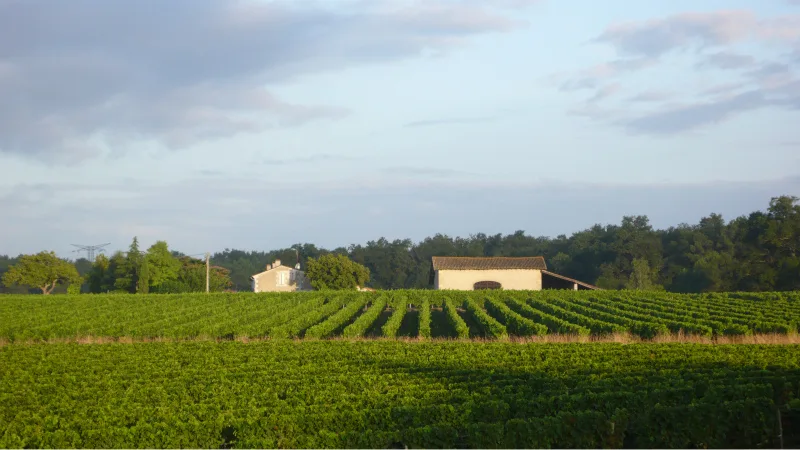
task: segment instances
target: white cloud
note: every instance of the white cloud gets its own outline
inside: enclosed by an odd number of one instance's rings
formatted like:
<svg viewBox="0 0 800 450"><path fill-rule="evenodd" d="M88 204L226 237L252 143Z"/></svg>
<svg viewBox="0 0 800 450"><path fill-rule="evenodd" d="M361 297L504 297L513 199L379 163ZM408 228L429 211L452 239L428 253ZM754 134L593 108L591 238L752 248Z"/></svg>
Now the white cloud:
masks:
<svg viewBox="0 0 800 450"><path fill-rule="evenodd" d="M297 76L363 64L418 56L425 49L447 50L465 43L466 38L482 33L507 31L525 25L511 14L481 2L339 2L334 8L323 2L175 0L166 3L155 0L75 0L67 2L28 1L0 3L0 152L21 155L48 163L72 163L98 155L106 142L116 149L141 139L156 140L170 148L181 148L199 141L301 124L316 120L341 118L349 112L333 105L301 105L274 96L267 88L272 82L293 80ZM523 8L532 2L508 0L497 3L503 7Z"/></svg>

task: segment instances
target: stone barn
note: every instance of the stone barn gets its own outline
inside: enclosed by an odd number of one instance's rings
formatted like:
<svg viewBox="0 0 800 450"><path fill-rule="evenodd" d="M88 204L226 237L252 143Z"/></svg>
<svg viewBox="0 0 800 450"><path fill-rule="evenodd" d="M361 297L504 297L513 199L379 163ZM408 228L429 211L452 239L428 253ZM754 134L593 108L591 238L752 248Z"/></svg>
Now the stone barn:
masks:
<svg viewBox="0 0 800 450"><path fill-rule="evenodd" d="M459 257L433 256L432 261L430 280L435 290L470 290L493 289L516 290L569 289L574 290L599 289L598 287L561 275L548 271L543 256L525 257Z"/></svg>

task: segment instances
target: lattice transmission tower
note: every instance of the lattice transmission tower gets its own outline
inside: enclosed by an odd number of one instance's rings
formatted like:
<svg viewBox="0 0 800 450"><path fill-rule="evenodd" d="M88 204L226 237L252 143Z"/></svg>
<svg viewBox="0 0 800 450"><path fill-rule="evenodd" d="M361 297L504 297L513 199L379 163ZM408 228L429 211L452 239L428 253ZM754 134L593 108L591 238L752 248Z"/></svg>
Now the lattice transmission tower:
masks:
<svg viewBox="0 0 800 450"><path fill-rule="evenodd" d="M95 252L103 253L104 247L110 245L110 243L105 243L105 244L86 246L88 245L82 245L70 244L79 248L72 252L83 252L83 251L87 252L87 257L90 262L95 262Z"/></svg>

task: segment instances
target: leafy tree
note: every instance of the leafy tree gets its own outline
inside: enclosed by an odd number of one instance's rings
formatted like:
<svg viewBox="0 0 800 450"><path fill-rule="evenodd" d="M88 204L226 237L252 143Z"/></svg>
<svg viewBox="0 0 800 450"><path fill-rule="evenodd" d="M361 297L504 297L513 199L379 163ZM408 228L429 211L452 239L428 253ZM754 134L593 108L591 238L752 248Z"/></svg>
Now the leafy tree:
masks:
<svg viewBox="0 0 800 450"><path fill-rule="evenodd" d="M118 252L111 258L115 263L115 270L114 274L115 278L114 285L117 290L129 293L136 293L137 280L136 271L137 273L140 257L140 252L138 246L138 240L135 236L127 253Z"/></svg>
<svg viewBox="0 0 800 450"><path fill-rule="evenodd" d="M21 256L15 257L10 257L6 255L0 255L0 293L17 294L27 294L38 291L38 289L22 285L13 285L7 288L2 282L2 276L8 271L10 267L18 263Z"/></svg>
<svg viewBox="0 0 800 450"><path fill-rule="evenodd" d="M41 252L34 255L22 255L17 264L10 267L3 277L3 283L8 287L15 285L25 285L41 289L43 295L50 295L58 284L77 284L79 287L82 280L75 266L69 262L57 257L54 252Z"/></svg>
<svg viewBox="0 0 800 450"><path fill-rule="evenodd" d="M368 242L366 246L350 246L349 255L351 260L366 267L373 276L372 281L374 286L380 288L388 288L392 286L403 287L408 287L409 275L413 271L415 262L409 250L414 246L410 239L390 241L384 238ZM374 276L380 273L380 277Z"/></svg>
<svg viewBox="0 0 800 450"><path fill-rule="evenodd" d="M660 287L654 281L657 275L650 267L646 258L635 258L632 264L633 269L626 287L627 289L640 290L655 290Z"/></svg>
<svg viewBox="0 0 800 450"><path fill-rule="evenodd" d="M110 289L107 290L119 293L129 293L133 292L132 287L133 282L132 277L127 268L128 264L126 256L122 251L116 251L110 259L109 270L107 278L110 283Z"/></svg>
<svg viewBox="0 0 800 450"><path fill-rule="evenodd" d="M317 290L336 290L353 289L357 286L363 286L369 281L370 275L369 269L351 260L347 256L341 255L328 254L322 256L317 259L308 259L305 274L313 288Z"/></svg>
<svg viewBox="0 0 800 450"><path fill-rule="evenodd" d="M97 255L94 263L87 276L87 280L89 292L94 293L103 293L112 290L114 285L114 274L111 265L111 260L103 254Z"/></svg>
<svg viewBox="0 0 800 450"><path fill-rule="evenodd" d="M206 266L205 261L200 260L189 257L184 257L179 260L181 267L175 280L166 280L157 287L151 292L166 293L205 292L206 288ZM217 266L211 266L209 269L209 292L223 292L231 287L230 271L225 268Z"/></svg>
<svg viewBox="0 0 800 450"><path fill-rule="evenodd" d="M149 261L144 257L140 262L136 272L137 278L136 293L141 294L147 294L149 291L150 283L150 266Z"/></svg>
<svg viewBox="0 0 800 450"><path fill-rule="evenodd" d="M167 281L176 280L181 268L181 262L171 254L168 245L165 241L158 241L148 249L146 256L149 286L155 288Z"/></svg>
<svg viewBox="0 0 800 450"><path fill-rule="evenodd" d="M800 205L796 205L798 198L793 196L784 196L771 199L766 217L767 222L763 229L763 233L760 237L760 242L769 261L775 273L775 288L779 290L793 290L800 289L800 249Z"/></svg>
<svg viewBox="0 0 800 450"><path fill-rule="evenodd" d="M508 235L479 233L463 238L437 234L415 244L408 239L389 240L382 238L358 245L329 250L307 243L270 251L225 250L212 256L215 265L226 268L234 290L250 289L250 276L263 270L266 264L278 258L291 267L299 260L302 270L307 270L308 261L330 254L343 256L369 269L372 287L389 288L431 288L430 271L431 256L545 256L549 268L558 273L609 289L641 288L647 286L680 292L800 290L800 207L795 196L772 197L766 210L735 218L726 223L718 213L701 218L697 224L683 224L663 230L652 229L647 216L625 216L619 224L596 225L568 236L562 235L551 238L530 236L520 230ZM168 250L165 244L158 243L147 252L150 291L162 292L156 286L168 282L176 289L205 291L204 261L189 264L171 265L167 253L175 259L182 257L182 253ZM93 267L88 278L91 292L114 290L115 281L122 292L134 292L143 268L135 263L133 256L140 254L135 240L135 252L122 253L108 259L101 268ZM16 259L0 255L0 276ZM23 287L1 288L0 292L28 292ZM57 286L55 292L63 290L64 286ZM172 277L179 266L177 278Z"/></svg>
<svg viewBox="0 0 800 450"><path fill-rule="evenodd" d="M114 285L116 290L131 293L147 293L149 290L149 272L148 261L145 254L139 249L138 238L134 237L128 251L123 257L121 253L116 253L112 259L115 263L114 278L115 276Z"/></svg>

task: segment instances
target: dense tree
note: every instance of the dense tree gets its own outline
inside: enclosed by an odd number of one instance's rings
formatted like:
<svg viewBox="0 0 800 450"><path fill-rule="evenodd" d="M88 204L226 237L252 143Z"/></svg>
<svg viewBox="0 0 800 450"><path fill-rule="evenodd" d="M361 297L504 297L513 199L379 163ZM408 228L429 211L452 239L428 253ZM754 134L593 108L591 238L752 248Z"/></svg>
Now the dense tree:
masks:
<svg viewBox="0 0 800 450"><path fill-rule="evenodd" d="M160 293L206 292L206 265L205 261L185 256L179 259L181 265L176 279L165 281L153 289L153 292ZM221 292L230 289L231 285L230 272L228 269L218 266L209 266L209 292Z"/></svg>
<svg viewBox="0 0 800 450"><path fill-rule="evenodd" d="M9 267L3 276L3 283L8 287L15 285L24 285L40 289L42 293L46 295L51 294L58 284L68 285L75 284L79 286L83 281L74 265L70 262L57 257L54 252L41 252L34 255L22 255L16 264Z"/></svg>
<svg viewBox="0 0 800 450"><path fill-rule="evenodd" d="M290 247L268 251L245 251L228 249L211 257L212 265L228 269L232 289L250 290L250 276L262 271L267 264L278 258L289 267L299 263L305 271L310 260L326 255L342 255L366 267L372 279L366 285L378 288L430 288L430 265L432 256L544 256L549 268L555 272L609 289L663 289L680 292L800 290L800 208L797 197L783 196L771 199L767 209L726 221L719 214L709 214L694 225L682 224L663 230L654 230L646 216L624 216L619 224L595 225L569 236L561 235L551 238L530 236L520 229L509 235L480 233L466 237L455 237L437 234L415 244L407 239L390 241L382 237L364 244L327 250L308 243L298 243ZM90 292L112 291L118 288L125 292L134 292L142 269L132 255L140 255L135 239L131 251L95 261L87 277ZM189 283L180 288L204 290L204 261L180 262L178 278L172 278L175 266L166 257L167 253L177 260L184 254L169 250L165 243L156 243L147 253L150 290L165 282L181 284L179 278ZM0 255L0 275L19 259ZM26 293L29 289L15 285L0 291ZM57 286L53 292L62 292L65 286Z"/></svg>
<svg viewBox="0 0 800 450"><path fill-rule="evenodd" d="M150 266L149 262L145 257L141 261L136 274L137 276L136 293L141 294L145 294L149 293L149 289L150 285L149 281L150 279Z"/></svg>
<svg viewBox="0 0 800 450"><path fill-rule="evenodd" d="M626 289L635 290L656 290L662 287L658 285L654 281L657 277L657 271L651 268L646 258L639 257L633 260L631 273L628 281L626 284Z"/></svg>
<svg viewBox="0 0 800 450"><path fill-rule="evenodd" d="M108 292L114 289L114 271L111 266L111 260L103 254L97 255L97 256L93 265L87 276L88 288L90 293L101 293Z"/></svg>
<svg viewBox="0 0 800 450"><path fill-rule="evenodd" d="M145 257L145 264L142 269L145 272L148 283L148 288L156 288L165 282L176 280L182 265L178 258L174 257L170 251L167 242L163 241L158 241L149 248Z"/></svg>
<svg viewBox="0 0 800 450"><path fill-rule="evenodd" d="M2 282L2 276L8 271L10 267L18 263L19 259L22 255L16 257L12 257L5 255L0 255L0 293L15 294L20 294L37 293L41 291L36 288L30 288L29 286L19 285L5 286Z"/></svg>
<svg viewBox="0 0 800 450"><path fill-rule="evenodd" d="M413 246L412 241L408 239L390 242L383 237L378 240L368 242L366 246L355 245L350 247L348 252L351 260L366 267L373 276L371 286L384 289L395 287L409 287L409 268L413 267L414 260L410 250Z"/></svg>
<svg viewBox="0 0 800 450"><path fill-rule="evenodd" d="M550 270L609 289L623 289L643 283L656 289L684 292L707 292L725 290L747 290L800 289L800 269L797 265L800 228L797 197L773 197L767 211L737 218L726 224L722 216L715 214L704 217L695 225L683 224L663 230L654 230L646 216L624 216L620 224L596 225L570 236L562 235L552 238L529 236L521 229L507 236L478 233L465 238L438 234L414 244L407 240L390 241L382 238L360 245L326 251L309 244L299 244L288 249L247 253L231 250L213 256L211 260L230 269L237 289L249 289L249 276L263 270L264 265L277 257L293 265L295 248L300 248L301 263L308 259L331 253L345 255L368 268L371 274L370 286L381 288L429 288L430 256L544 256ZM229 260L232 255L237 255L236 264ZM638 259L638 276L634 263Z"/></svg>
<svg viewBox="0 0 800 450"><path fill-rule="evenodd" d="M114 267L114 286L118 292L139 293L145 293L149 292L150 282L150 264L147 253L142 252L139 247L138 238L134 237L128 251L124 255L118 251L112 258L112 264Z"/></svg>
<svg viewBox="0 0 800 450"><path fill-rule="evenodd" d="M351 260L345 255L328 254L322 256L317 259L312 258L308 260L305 274L313 288L317 290L334 290L353 289L359 286L365 286L369 279L370 275L369 269L358 263Z"/></svg>

